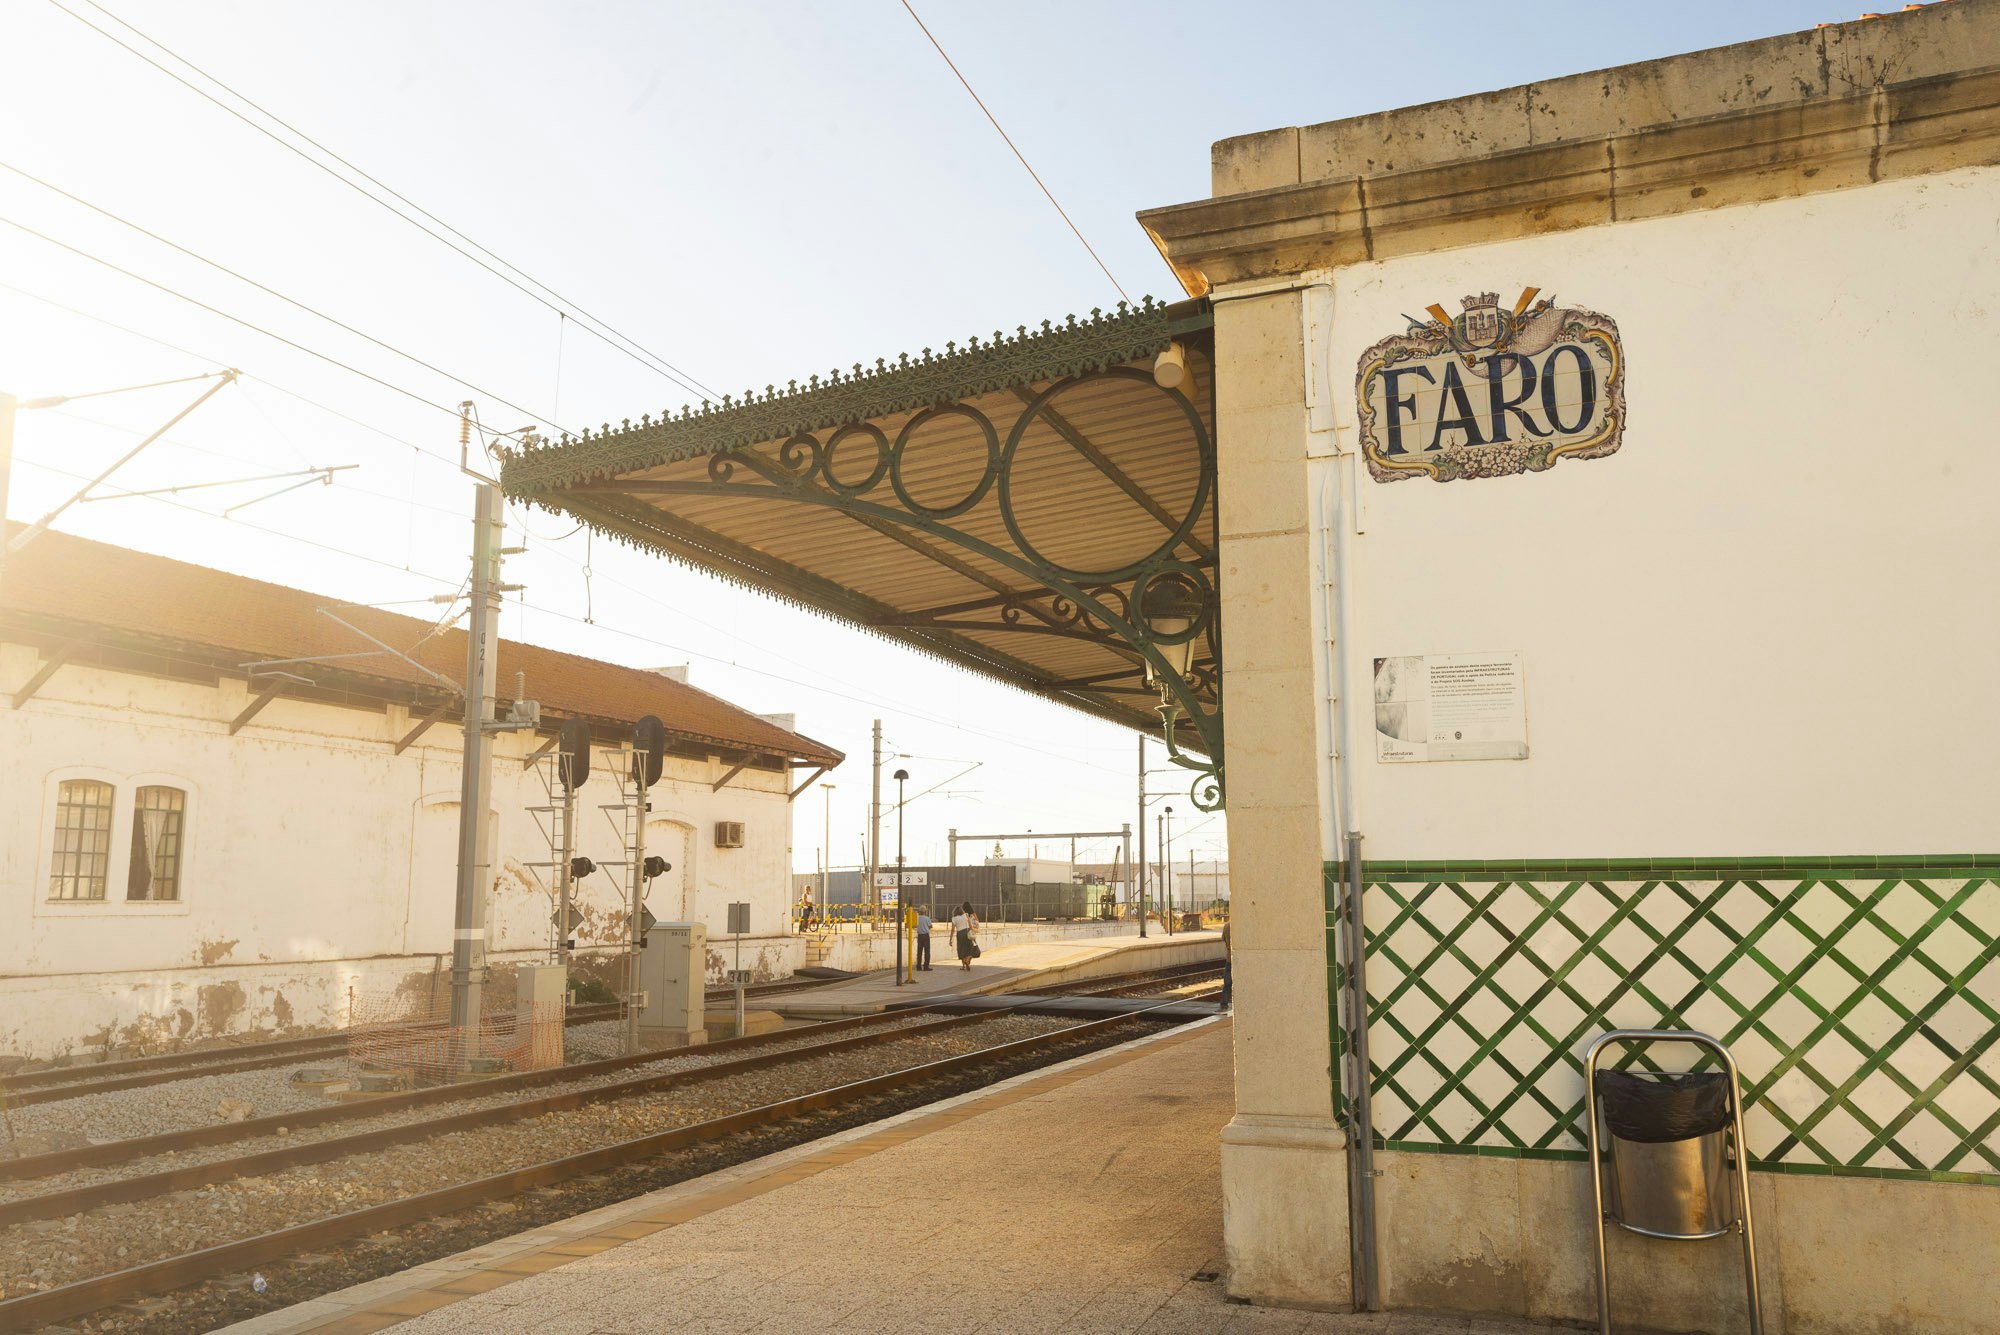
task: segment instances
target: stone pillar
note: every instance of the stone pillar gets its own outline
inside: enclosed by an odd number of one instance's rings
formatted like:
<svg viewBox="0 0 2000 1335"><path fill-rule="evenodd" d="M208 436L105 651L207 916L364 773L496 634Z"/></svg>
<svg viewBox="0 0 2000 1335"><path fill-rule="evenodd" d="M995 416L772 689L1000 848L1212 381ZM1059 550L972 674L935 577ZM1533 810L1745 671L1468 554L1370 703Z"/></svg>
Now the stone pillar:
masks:
<svg viewBox="0 0 2000 1335"><path fill-rule="evenodd" d="M1219 520L1235 996L1236 1116L1223 1132L1224 1221L1231 1295L1261 1303L1330 1308L1348 1305L1350 1290L1345 1138L1334 1117L1321 842L1321 772L1315 750L1320 702L1314 622L1314 532L1307 459L1309 429L1301 294L1290 290L1240 297L1218 292L1215 314Z"/></svg>

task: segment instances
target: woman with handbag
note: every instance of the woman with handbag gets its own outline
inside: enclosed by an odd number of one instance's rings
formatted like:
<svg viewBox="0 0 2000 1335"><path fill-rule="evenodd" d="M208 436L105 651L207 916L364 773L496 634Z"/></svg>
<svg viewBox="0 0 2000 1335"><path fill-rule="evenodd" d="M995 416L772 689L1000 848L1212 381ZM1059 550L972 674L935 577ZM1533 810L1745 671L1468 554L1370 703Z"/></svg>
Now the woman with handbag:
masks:
<svg viewBox="0 0 2000 1335"><path fill-rule="evenodd" d="M962 902L951 921L954 934L957 955L963 971L971 970L971 960L979 954L979 949L973 938L976 930L977 920L968 901Z"/></svg>

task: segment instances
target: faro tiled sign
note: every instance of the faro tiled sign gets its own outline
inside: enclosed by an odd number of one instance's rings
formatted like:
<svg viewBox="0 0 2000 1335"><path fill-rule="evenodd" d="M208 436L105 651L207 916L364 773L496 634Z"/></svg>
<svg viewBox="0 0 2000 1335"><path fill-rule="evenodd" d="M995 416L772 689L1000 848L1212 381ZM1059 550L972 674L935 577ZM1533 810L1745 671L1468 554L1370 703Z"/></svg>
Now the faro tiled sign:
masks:
<svg viewBox="0 0 2000 1335"><path fill-rule="evenodd" d="M1406 332L1380 340L1362 354L1357 372L1361 447L1371 473L1380 482L1427 476L1439 482L1545 471L1564 458L1601 458L1619 450L1625 420L1624 359L1616 325L1608 316L1538 298L1540 289L1529 286L1509 308L1494 291L1465 297L1456 317L1433 303L1428 321L1410 318Z"/></svg>

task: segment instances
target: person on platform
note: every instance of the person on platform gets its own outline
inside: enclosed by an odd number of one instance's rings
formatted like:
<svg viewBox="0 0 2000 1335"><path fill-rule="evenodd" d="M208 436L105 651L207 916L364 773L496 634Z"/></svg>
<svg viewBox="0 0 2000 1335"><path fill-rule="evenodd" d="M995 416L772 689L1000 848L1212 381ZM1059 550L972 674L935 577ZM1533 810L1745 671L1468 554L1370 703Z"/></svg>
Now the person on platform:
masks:
<svg viewBox="0 0 2000 1335"><path fill-rule="evenodd" d="M801 898L799 920L801 931L809 931L813 929L815 918L814 890L810 885L805 888Z"/></svg>
<svg viewBox="0 0 2000 1335"><path fill-rule="evenodd" d="M919 907L917 913L915 945L915 966L919 971L931 971L931 937L933 922L928 904Z"/></svg>
<svg viewBox="0 0 2000 1335"><path fill-rule="evenodd" d="M957 954L963 971L971 971L971 961L977 950L974 940L977 922L969 901L961 904L951 920Z"/></svg>

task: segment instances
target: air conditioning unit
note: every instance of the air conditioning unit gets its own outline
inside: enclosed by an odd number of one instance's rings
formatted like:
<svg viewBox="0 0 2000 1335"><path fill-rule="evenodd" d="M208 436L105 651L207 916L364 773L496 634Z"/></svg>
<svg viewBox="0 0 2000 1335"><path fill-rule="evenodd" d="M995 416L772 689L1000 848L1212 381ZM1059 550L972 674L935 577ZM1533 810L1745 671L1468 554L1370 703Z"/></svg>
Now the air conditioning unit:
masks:
<svg viewBox="0 0 2000 1335"><path fill-rule="evenodd" d="M716 848L741 848L744 844L744 823L739 821L717 821L714 827L714 840Z"/></svg>

